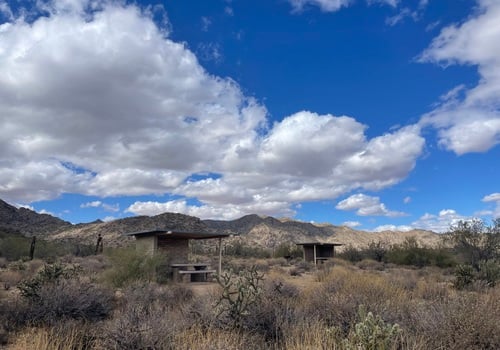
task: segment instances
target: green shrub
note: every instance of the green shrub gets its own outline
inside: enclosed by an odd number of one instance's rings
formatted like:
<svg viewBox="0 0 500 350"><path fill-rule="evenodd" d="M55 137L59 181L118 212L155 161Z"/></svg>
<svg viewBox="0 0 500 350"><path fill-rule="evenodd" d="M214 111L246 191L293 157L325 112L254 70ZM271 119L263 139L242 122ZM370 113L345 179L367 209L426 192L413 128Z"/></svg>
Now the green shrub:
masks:
<svg viewBox="0 0 500 350"><path fill-rule="evenodd" d="M494 287L500 279L500 263L491 260L489 261L484 261L479 264L479 270L477 274L477 279L483 281L490 287Z"/></svg>
<svg viewBox="0 0 500 350"><path fill-rule="evenodd" d="M474 282L478 281L489 287L494 287L500 279L500 264L494 261L483 261L478 264L478 269L476 270L472 265L468 264L462 264L457 266L455 271L455 275L454 286L458 289L463 289L472 286Z"/></svg>
<svg viewBox="0 0 500 350"><path fill-rule="evenodd" d="M109 259L111 263L111 268L104 273L104 280L114 287L120 288L128 284L139 281L155 282L159 281L164 282L168 273L165 266L168 266L167 257L163 254L158 254L151 256L135 250L134 248L121 248L109 252Z"/></svg>
<svg viewBox="0 0 500 350"><path fill-rule="evenodd" d="M225 246L224 250L224 254L229 256L240 257L266 258L271 258L271 252L267 249L259 247L255 247L247 245L239 241L236 241L232 243Z"/></svg>
<svg viewBox="0 0 500 350"><path fill-rule="evenodd" d="M386 255L389 249L389 247L386 243L379 241L377 242L371 242L366 249L364 253L368 259L371 259L380 262L384 262L386 259Z"/></svg>
<svg viewBox="0 0 500 350"><path fill-rule="evenodd" d="M356 248L351 245L346 246L343 251L337 255L340 258L354 263L363 260L364 256L362 250Z"/></svg>
<svg viewBox="0 0 500 350"><path fill-rule="evenodd" d="M279 244L277 248L275 248L273 256L276 258L280 258L279 257L291 259L292 258L299 258L303 256L303 253L302 248L294 244L284 242L284 243Z"/></svg>
<svg viewBox="0 0 500 350"><path fill-rule="evenodd" d="M23 326L43 326L48 325L52 326L67 319L86 321L97 321L106 318L112 310L112 293L108 290L89 282L80 280L78 276L78 269L57 264L45 265L35 277L21 282L18 286L20 291L19 298L6 305L4 317L8 328L15 330Z"/></svg>

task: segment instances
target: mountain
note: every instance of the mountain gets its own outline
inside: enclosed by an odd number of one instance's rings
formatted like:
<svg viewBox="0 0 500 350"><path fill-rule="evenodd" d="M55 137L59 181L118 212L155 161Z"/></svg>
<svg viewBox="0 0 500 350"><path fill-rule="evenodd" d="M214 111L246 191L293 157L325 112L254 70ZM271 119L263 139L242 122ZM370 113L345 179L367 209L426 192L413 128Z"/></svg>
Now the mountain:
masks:
<svg viewBox="0 0 500 350"><path fill-rule="evenodd" d="M269 248L273 248L284 242L296 243L316 241L334 243L340 243L346 246L363 247L372 242L382 241L391 244L398 244L411 237L414 238L423 245L434 246L438 245L441 240L441 236L431 231L419 230L414 230L407 232L392 231L374 232L370 232L355 230L345 226L337 226L329 224L323 224L319 225L286 219L278 219L270 217L261 217L257 215L248 215L239 219L231 221L203 220L203 222L213 231L238 234L240 240L247 244Z"/></svg>
<svg viewBox="0 0 500 350"><path fill-rule="evenodd" d="M26 208L17 208L1 200L0 201L0 228L17 231L27 236L40 235L48 235L72 227L72 224L47 214L40 214Z"/></svg>
<svg viewBox="0 0 500 350"><path fill-rule="evenodd" d="M79 224L65 230L59 232L51 236L52 239L64 239L62 240L75 239L85 242L90 243L94 242L98 234L101 234L105 242L111 242L112 245L122 245L133 240L134 238L122 235L128 233L159 229L185 231L188 232L204 232L209 230L205 224L198 218L182 214L174 213L165 213L154 216L139 216L120 219L109 222L98 221L86 224Z"/></svg>
<svg viewBox="0 0 500 350"><path fill-rule="evenodd" d="M374 241L383 241L391 244L403 242L407 237L413 237L423 244L428 245L437 245L440 241L440 235L429 231L415 230L408 232L398 232L388 231L377 233L354 230L348 227L325 224L319 225L287 219L279 219L267 216L248 215L232 221L210 220L201 220L195 217L176 213L165 213L154 216L139 216L120 219L109 222L103 222L99 220L89 223L75 225L47 214L40 214L25 208L17 208L5 202L0 199L0 228L15 230L27 236L40 235L56 240L73 240L93 244L100 233L107 245L118 246L130 243L134 239L123 235L126 233L159 229L199 232L211 232L226 233L234 235L228 240L236 240L246 244L268 248L274 248L284 242L294 243L315 241L340 243L357 247L365 246Z"/></svg>

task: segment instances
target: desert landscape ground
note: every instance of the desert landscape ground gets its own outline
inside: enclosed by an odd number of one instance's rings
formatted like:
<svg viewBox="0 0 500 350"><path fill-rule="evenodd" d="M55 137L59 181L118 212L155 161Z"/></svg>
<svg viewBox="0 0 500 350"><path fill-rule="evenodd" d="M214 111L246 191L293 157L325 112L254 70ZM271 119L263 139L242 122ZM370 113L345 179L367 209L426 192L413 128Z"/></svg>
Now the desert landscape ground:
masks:
<svg viewBox="0 0 500 350"><path fill-rule="evenodd" d="M336 257L318 265L304 261L300 247L283 241L273 249L246 243L240 239L226 242L223 258L223 271L206 283L177 283L166 277L167 256L160 254L149 256L136 249L133 241L121 246L107 246L97 255L93 246L80 244L77 252L73 242L42 238L37 241L38 250L31 261L27 255L32 238L2 228L0 244L0 342L7 349L265 349L496 349L500 348L499 221L492 225L464 223L439 244L425 245L407 236L399 244L382 240L359 246L347 245ZM217 257L210 245L191 244L190 261L207 261L216 266Z"/></svg>

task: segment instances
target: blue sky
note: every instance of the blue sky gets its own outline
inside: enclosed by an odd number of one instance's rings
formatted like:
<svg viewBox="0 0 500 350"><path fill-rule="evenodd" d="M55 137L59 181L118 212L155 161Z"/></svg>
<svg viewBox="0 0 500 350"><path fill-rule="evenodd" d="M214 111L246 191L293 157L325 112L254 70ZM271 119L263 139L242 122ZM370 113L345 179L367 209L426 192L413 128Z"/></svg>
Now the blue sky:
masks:
<svg viewBox="0 0 500 350"><path fill-rule="evenodd" d="M235 0L123 2L95 0L0 1L0 198L14 205L48 213L74 223L114 219L137 215L154 215L166 211L183 213L206 219L234 219L252 213L373 230L422 228L442 232L458 220L479 217L488 221L500 215L500 0Z"/></svg>

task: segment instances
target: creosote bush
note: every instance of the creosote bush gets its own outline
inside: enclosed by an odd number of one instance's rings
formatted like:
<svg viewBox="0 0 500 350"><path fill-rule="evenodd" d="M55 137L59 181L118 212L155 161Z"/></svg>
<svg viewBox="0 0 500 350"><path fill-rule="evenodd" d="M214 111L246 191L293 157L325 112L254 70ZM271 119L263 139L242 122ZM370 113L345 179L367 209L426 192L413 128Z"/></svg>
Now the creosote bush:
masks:
<svg viewBox="0 0 500 350"><path fill-rule="evenodd" d="M449 250L441 247L435 248L424 247L419 245L415 238L409 237L402 244L389 245L383 242L371 242L366 248L356 248L352 246L345 247L343 251L337 255L338 257L354 263L367 259L373 260L382 263L387 263L399 265L413 266L421 268L425 266L437 266L442 268L454 266L456 263L454 258Z"/></svg>
<svg viewBox="0 0 500 350"><path fill-rule="evenodd" d="M119 248L109 252L109 259L112 266L104 274L104 281L114 287L120 288L139 281L144 282L162 282L166 280L167 272L165 268L168 258L163 254L158 254L151 256L138 251L133 248Z"/></svg>
<svg viewBox="0 0 500 350"><path fill-rule="evenodd" d="M47 265L34 277L19 284L19 298L6 305L6 323L10 329L14 330L27 325L37 326L54 325L65 320L76 320L88 322L96 322L109 316L113 308L111 291L78 277L78 270L58 264Z"/></svg>

